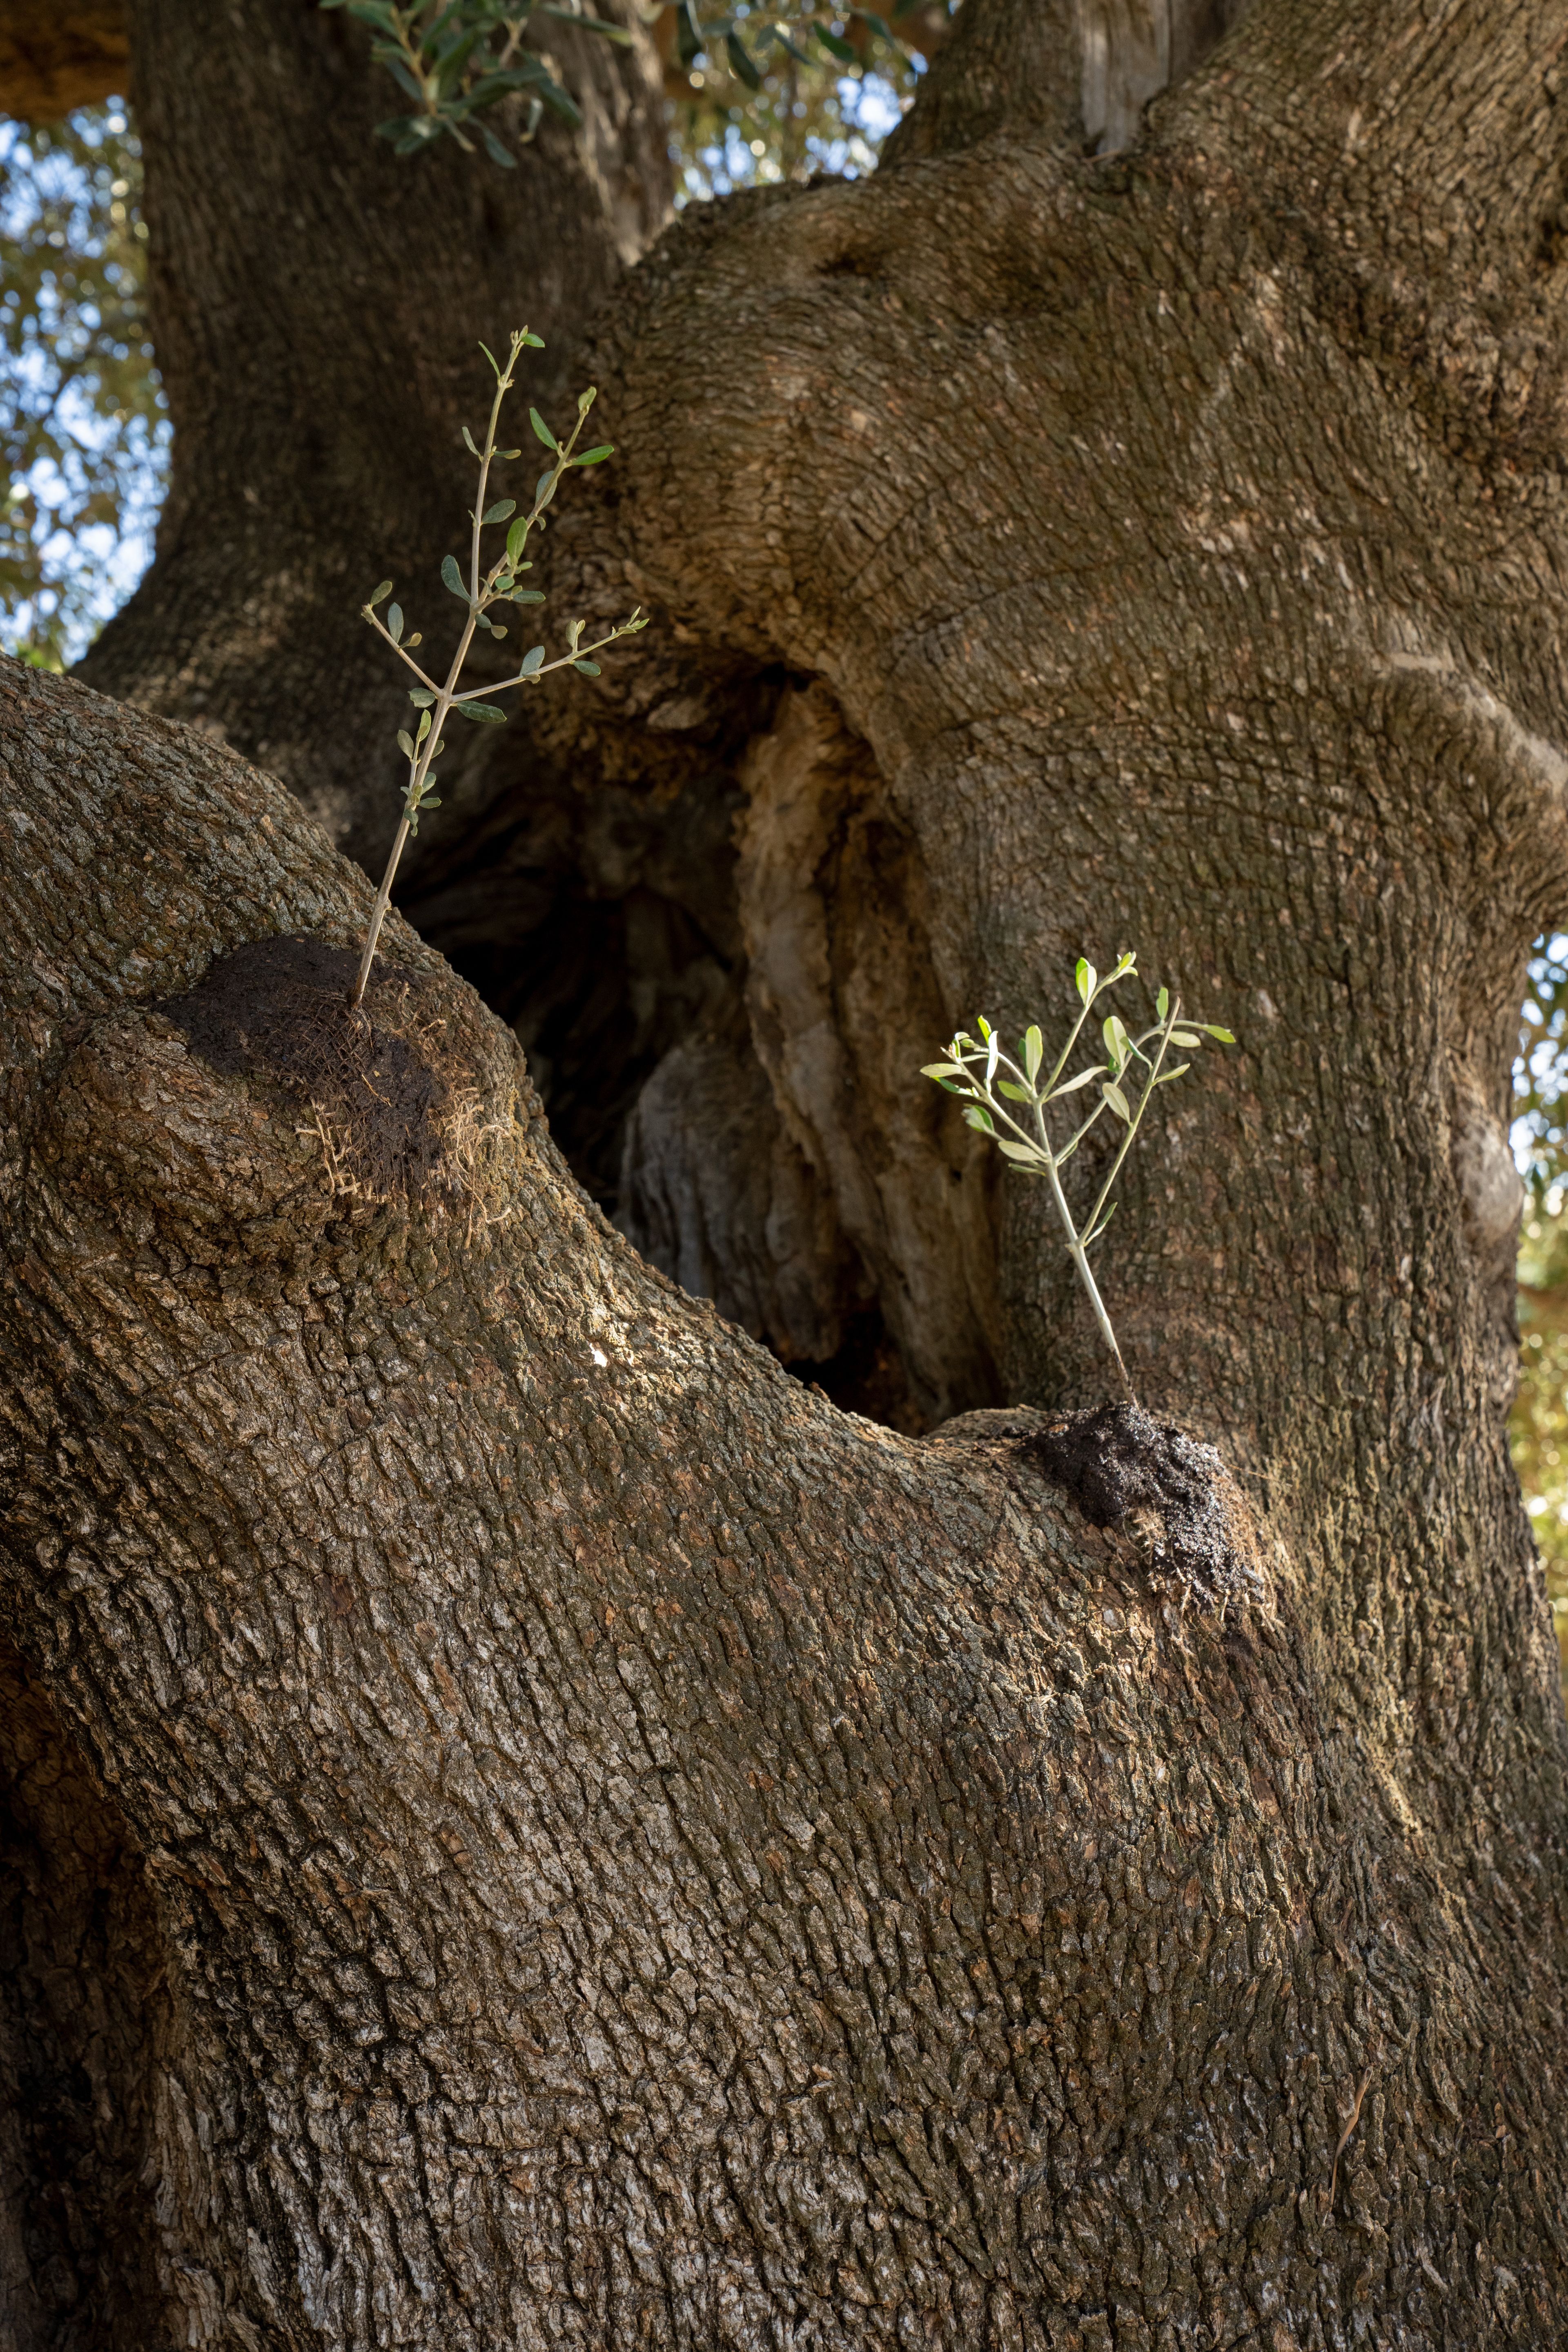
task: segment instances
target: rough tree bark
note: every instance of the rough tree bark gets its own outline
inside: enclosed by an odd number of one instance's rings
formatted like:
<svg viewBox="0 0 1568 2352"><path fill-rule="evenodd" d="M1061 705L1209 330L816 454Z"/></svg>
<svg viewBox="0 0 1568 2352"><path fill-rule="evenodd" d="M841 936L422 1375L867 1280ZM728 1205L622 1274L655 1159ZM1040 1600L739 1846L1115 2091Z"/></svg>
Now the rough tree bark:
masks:
<svg viewBox="0 0 1568 2352"><path fill-rule="evenodd" d="M897 1345L900 1431L840 1412L637 1255L572 1181L509 1032L407 927L395 930L362 1066L410 1108L395 1165L291 949L247 963L259 1044L223 1029L225 953L293 934L346 950L371 893L273 780L203 735L42 677L5 675L5 1372L12 1975L0 2294L19 2344L1141 2347L1548 2344L1563 2332L1563 1720L1542 1594L1502 1438L1511 1366L1506 1057L1523 949L1563 905L1562 63L1568 7L1258 5L1123 155L1085 156L1071 71L1056 122L952 110L870 184L764 194L683 223L630 278L594 359L624 457L552 533L552 595L569 611L651 600L661 621L588 698L541 700L465 779L490 901L453 825L419 874L510 1012L503 893L581 782L574 840L694 921L712 966L631 1114L624 1215L799 1358L864 1297ZM1134 1172L1110 1286L1142 1394L1223 1447L1259 1517L1260 1591L1225 1618L1184 1599L1145 1518L1095 1528L1045 1469L1040 1436L1101 1377L1031 1192L1000 1188L910 1066L977 1003L1012 1023L1046 1005L1073 951L1125 943L1241 1034ZM1000 1393L1007 1410L910 1431Z"/></svg>

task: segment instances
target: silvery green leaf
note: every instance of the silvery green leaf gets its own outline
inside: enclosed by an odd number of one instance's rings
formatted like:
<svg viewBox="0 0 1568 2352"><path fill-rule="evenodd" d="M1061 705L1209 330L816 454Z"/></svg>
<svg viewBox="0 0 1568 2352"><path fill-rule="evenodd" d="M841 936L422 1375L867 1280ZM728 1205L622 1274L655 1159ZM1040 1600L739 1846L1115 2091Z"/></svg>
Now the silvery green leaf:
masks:
<svg viewBox="0 0 1568 2352"><path fill-rule="evenodd" d="M521 557L528 534L528 524L525 517L513 521L509 530L506 543L506 555L508 563L514 571L520 568Z"/></svg>
<svg viewBox="0 0 1568 2352"><path fill-rule="evenodd" d="M1237 1041L1233 1033L1224 1026L1209 1024L1194 1024L1214 1039L1224 1044L1234 1045Z"/></svg>
<svg viewBox="0 0 1568 2352"><path fill-rule="evenodd" d="M433 809L440 807L442 803L438 796L426 794L422 796L421 804L422 809Z"/></svg>
<svg viewBox="0 0 1568 2352"><path fill-rule="evenodd" d="M963 1076L962 1065L948 1061L921 1066L921 1074L934 1079Z"/></svg>
<svg viewBox="0 0 1568 2352"><path fill-rule="evenodd" d="M546 601L544 593L530 589L514 590L510 593L509 601L518 604L540 603Z"/></svg>
<svg viewBox="0 0 1568 2352"><path fill-rule="evenodd" d="M1022 1103L1032 1104L1036 1095L1029 1089L1019 1086L1006 1079L997 1081L997 1091L1005 1097Z"/></svg>
<svg viewBox="0 0 1568 2352"><path fill-rule="evenodd" d="M1198 1048L1201 1043L1200 1035L1189 1030L1173 1028L1170 1034L1172 1043L1181 1049L1187 1050Z"/></svg>
<svg viewBox="0 0 1568 2352"><path fill-rule="evenodd" d="M431 710L426 708L422 710L416 732L416 740L422 744L430 731L432 722Z"/></svg>
<svg viewBox="0 0 1568 2352"><path fill-rule="evenodd" d="M520 676L526 677L531 676L537 672L543 662L545 648L541 645L532 647L524 655L520 665Z"/></svg>
<svg viewBox="0 0 1568 2352"><path fill-rule="evenodd" d="M380 583L367 602L372 610L391 593L394 583L389 578Z"/></svg>
<svg viewBox="0 0 1568 2352"><path fill-rule="evenodd" d="M595 677L601 674L600 666L587 657L581 657L574 660L573 665L575 669L584 674Z"/></svg>
<svg viewBox="0 0 1568 2352"><path fill-rule="evenodd" d="M1094 967L1085 959L1080 957L1076 965L1075 977L1078 992L1086 1008L1091 1002L1096 989L1098 977Z"/></svg>
<svg viewBox="0 0 1568 2352"><path fill-rule="evenodd" d="M481 454L476 446L468 428L465 425L461 429L462 438L470 454L479 458Z"/></svg>
<svg viewBox="0 0 1568 2352"><path fill-rule="evenodd" d="M1078 1090L1100 1076L1100 1066L1097 1065L1056 1086L1049 1098L1054 1100Z"/></svg>
<svg viewBox="0 0 1568 2352"><path fill-rule="evenodd" d="M498 707L470 702L458 702L452 707L462 717L473 722L502 725L507 722L507 713Z"/></svg>
<svg viewBox="0 0 1568 2352"><path fill-rule="evenodd" d="M404 621L404 617L401 607L395 603L389 607L386 621L388 631L395 643L401 641Z"/></svg>
<svg viewBox="0 0 1568 2352"><path fill-rule="evenodd" d="M1167 1016L1169 1005L1169 991L1163 987L1159 990L1156 999L1157 1018L1163 1024Z"/></svg>
<svg viewBox="0 0 1568 2352"><path fill-rule="evenodd" d="M435 694L427 688L408 689L408 699L418 708L424 708L433 704L436 698Z"/></svg>
<svg viewBox="0 0 1568 2352"><path fill-rule="evenodd" d="M580 467L600 463L615 453L615 445L599 445L574 459L574 465Z"/></svg>
<svg viewBox="0 0 1568 2352"><path fill-rule="evenodd" d="M408 759L412 760L415 755L415 746L412 739L405 730L399 730L396 739L399 748Z"/></svg>
<svg viewBox="0 0 1568 2352"><path fill-rule="evenodd" d="M995 1131L990 1113L981 1106L972 1106L963 1112L964 1119L976 1130L994 1136Z"/></svg>
<svg viewBox="0 0 1568 2352"><path fill-rule="evenodd" d="M1031 1025L1027 1030L1022 1042L1022 1049L1026 1074L1031 1083L1036 1080L1043 1060L1043 1037L1038 1026Z"/></svg>
<svg viewBox="0 0 1568 2352"><path fill-rule="evenodd" d="M531 406L529 413L531 424L537 437L542 444L552 451L558 450L559 445L553 433L545 423L537 409Z"/></svg>
<svg viewBox="0 0 1568 2352"><path fill-rule="evenodd" d="M486 526L495 525L506 520L516 512L516 500L509 499L496 501L487 509L482 518L482 523Z"/></svg>
<svg viewBox="0 0 1568 2352"><path fill-rule="evenodd" d="M1125 1097L1119 1087L1112 1083L1106 1083L1101 1086L1101 1094L1108 1104L1125 1123L1131 1124L1131 1113Z"/></svg>
<svg viewBox="0 0 1568 2352"><path fill-rule="evenodd" d="M987 1055L985 1075L985 1083L988 1087L994 1078L997 1066L1000 1047L998 1036L986 1026L984 1032L987 1042Z"/></svg>
<svg viewBox="0 0 1568 2352"><path fill-rule="evenodd" d="M1188 1063L1184 1063L1162 1071L1157 1083L1168 1083L1184 1074L1192 1066Z"/></svg>
<svg viewBox="0 0 1568 2352"><path fill-rule="evenodd" d="M1037 1148L1025 1143L1017 1142L1004 1137L996 1137L998 1147L1005 1155L1015 1161L1031 1165L1042 1164L1043 1156Z"/></svg>
<svg viewBox="0 0 1568 2352"><path fill-rule="evenodd" d="M1124 1027L1119 1017L1112 1013L1102 1024L1102 1034L1112 1073L1119 1076L1125 1065L1130 1050L1130 1042Z"/></svg>
<svg viewBox="0 0 1568 2352"><path fill-rule="evenodd" d="M441 575L443 582L452 593L467 604L469 601L468 591L464 584L459 568L454 556L448 554L444 558L441 568Z"/></svg>

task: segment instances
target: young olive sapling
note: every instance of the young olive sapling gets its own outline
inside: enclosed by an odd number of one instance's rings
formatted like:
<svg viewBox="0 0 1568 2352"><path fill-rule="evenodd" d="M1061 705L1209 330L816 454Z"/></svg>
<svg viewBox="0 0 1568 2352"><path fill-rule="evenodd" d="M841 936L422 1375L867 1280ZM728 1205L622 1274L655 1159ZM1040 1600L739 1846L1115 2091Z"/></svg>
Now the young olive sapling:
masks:
<svg viewBox="0 0 1568 2352"><path fill-rule="evenodd" d="M1179 1000L1158 991L1155 1024L1135 1038L1114 1013L1101 1023L1102 1058L1067 1076L1067 1066L1099 998L1136 970L1134 955L1124 953L1104 978L1082 957L1076 965L1077 1016L1055 1064L1042 1079L1044 1047L1041 1029L1031 1024L1019 1044L1017 1060L1004 1053L991 1023L980 1015L978 1040L960 1030L948 1046L946 1059L924 1066L921 1073L966 1100L967 1123L993 1139L1016 1170L1046 1179L1072 1261L1128 1399L1135 1404L1134 1391L1087 1254L1104 1232L1115 1209L1110 1193L1156 1087L1183 1076L1191 1064L1164 1066L1168 1049L1195 1050L1205 1035L1223 1044L1235 1044L1233 1033L1216 1024L1184 1019ZM1120 1141L1100 1190L1082 1224L1076 1221L1061 1181L1060 1170L1102 1118L1120 1124ZM1093 1108L1059 1145L1054 1140L1048 1114L1055 1105L1095 1087ZM1008 1103L1022 1106L1022 1118L1008 1108Z"/></svg>
<svg viewBox="0 0 1568 2352"><path fill-rule="evenodd" d="M567 625L565 653L548 661L544 645L534 645L521 658L516 675L493 687L460 688L463 670L477 631L504 640L508 629L493 616L498 607L543 604L543 593L522 584L521 575L532 567L525 552L532 530L544 528L544 515L566 470L595 465L613 455L613 445L600 445L578 454L576 446L596 394L592 387L578 396L576 420L566 441L560 441L534 407L529 411L532 432L550 456L526 513L510 498L488 500L491 463L516 460L523 452L496 447L500 417L522 351L542 348L542 339L523 329L513 332L504 365L481 343L496 381L484 446L477 447L466 425L462 439L479 467L467 577L451 553L440 566L443 584L465 607L466 619L444 681L438 684L414 656L423 638L418 632L405 636L404 611L394 602L383 620L377 609L392 593L393 581L382 582L361 611L419 681L408 696L419 715L412 731L400 729L396 740L408 766L402 814L370 919L350 1007L356 1011L363 1002L403 847L417 830L421 813L439 806L433 763L445 749L441 730L450 714L474 723L506 724L507 713L484 697L532 684L565 667L595 677L600 670L591 656L648 625L640 607L598 639L584 645L582 619ZM505 528L504 547L488 564L480 549L484 530Z"/></svg>

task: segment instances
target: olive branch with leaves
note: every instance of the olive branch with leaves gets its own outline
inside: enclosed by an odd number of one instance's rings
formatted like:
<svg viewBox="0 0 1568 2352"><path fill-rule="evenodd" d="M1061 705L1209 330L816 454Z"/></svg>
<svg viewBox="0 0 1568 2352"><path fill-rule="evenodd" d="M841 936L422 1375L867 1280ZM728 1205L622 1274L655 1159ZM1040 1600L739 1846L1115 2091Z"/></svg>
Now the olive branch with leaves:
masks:
<svg viewBox="0 0 1568 2352"><path fill-rule="evenodd" d="M415 109L377 124L376 131L402 156L425 152L446 134L472 153L474 131L492 162L510 169L516 161L489 122L475 119L505 99L526 94L528 103L518 142L531 141L546 106L574 128L583 121L581 110L542 55L524 45L533 19L551 20L626 45L634 37L625 26L586 10L578 0L318 0L323 10L342 9L372 28L372 59L387 70ZM771 50L795 67L831 72L864 69L864 45L875 38L908 66L911 54L891 26L922 5L924 0L894 0L889 17L863 7L814 0L769 11L758 6L705 16L693 0L677 0L674 27L675 50L683 70L722 55L735 79L752 94L761 90Z"/></svg>
<svg viewBox="0 0 1568 2352"><path fill-rule="evenodd" d="M1100 1024L1104 1056L1069 1076L1063 1075L1098 999L1137 969L1134 956L1125 952L1103 979L1085 958L1078 960L1075 977L1079 1007L1064 1046L1043 1080L1044 1043L1040 1027L1031 1024L1019 1044L1017 1060L1003 1052L996 1033L984 1016L978 1016L979 1040L960 1030L947 1047L947 1059L923 1066L922 1074L966 1100L965 1121L992 1139L1019 1173L1046 1177L1072 1261L1129 1400L1137 1402L1088 1255L1113 1216L1112 1189L1156 1087L1184 1076L1190 1063L1164 1067L1168 1049L1196 1050L1205 1034L1225 1045L1236 1042L1231 1031L1216 1024L1182 1019L1180 1002L1161 987L1156 997L1156 1023L1135 1038L1113 1012ZM1121 1127L1120 1142L1089 1214L1077 1222L1061 1182L1061 1169L1101 1119L1109 1116ZM1052 1107L1098 1083L1098 1097L1092 1109L1059 1145L1053 1141L1047 1113ZM1026 1107L1027 1124L1006 1108L1008 1102Z"/></svg>
<svg viewBox="0 0 1568 2352"><path fill-rule="evenodd" d="M492 463L518 460L523 450L497 448L500 413L523 350L542 348L542 339L523 329L513 331L504 365L481 343L496 381L483 449L464 425L461 436L479 467L467 581L456 558L448 552L441 565L441 582L466 608L467 617L444 681L439 684L414 656L423 633L405 634L403 608L392 603L384 621L376 609L392 593L393 581L381 582L361 613L419 680L408 696L420 713L415 729L398 730L397 742L408 767L402 815L371 916L350 1007L356 1011L363 1001L404 845L417 831L421 814L442 804L433 793L435 760L447 749L440 730L452 712L470 722L505 725L508 713L484 697L530 684L564 667L595 677L601 672L592 655L648 625L640 607L600 637L584 645L582 619L568 624L564 654L547 661L544 644L534 645L523 655L516 675L497 684L461 688L462 672L478 630L503 641L509 629L491 616L499 605L524 606L545 603L543 593L521 583L521 575L533 567L525 553L531 531L546 528L545 514L566 471L598 464L614 454L614 446L603 443L578 455L576 446L596 394L592 386L578 396L576 419L567 438L561 442L535 407L529 410L531 431L551 455L526 513L509 497L487 503ZM487 566L480 548L483 531L506 526L504 548Z"/></svg>

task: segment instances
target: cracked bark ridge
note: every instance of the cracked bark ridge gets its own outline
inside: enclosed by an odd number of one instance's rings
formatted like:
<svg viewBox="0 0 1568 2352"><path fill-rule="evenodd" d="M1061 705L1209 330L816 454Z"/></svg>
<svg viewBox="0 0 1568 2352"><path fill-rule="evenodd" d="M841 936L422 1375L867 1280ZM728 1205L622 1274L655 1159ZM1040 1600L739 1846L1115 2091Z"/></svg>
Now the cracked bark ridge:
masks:
<svg viewBox="0 0 1568 2352"><path fill-rule="evenodd" d="M352 945L372 893L271 781L196 734L12 666L0 674L5 1092L0 1142L0 1570L6 1618L92 1822L32 1813L33 1874L65 1871L59 1839L125 1853L156 1940L146 1972L121 1981L116 1947L41 1918L4 2064L26 2080L54 1967L87 2014L158 1976L170 2000L146 2038L121 2031L70 2202L50 2198L56 2151L13 2134L0 2219L14 2310L83 2308L106 2268L133 2342L273 2352L647 2347L1040 2352L1193 2343L1349 2348L1375 2323L1413 2347L1553 2340L1568 2302L1555 2185L1568 2154L1552 2069L1563 2026L1563 1721L1536 1594L1499 1561L1492 1496L1468 1526L1422 1463L1443 1540L1408 1558L1415 1681L1333 1633L1362 1559L1279 1556L1276 1605L1241 1628L1175 1605L1035 1466L1015 1435L923 1444L837 1412L638 1259L582 1198L526 1102L516 1043L395 919L388 948L427 992L505 1136L504 1214L473 1232L414 1202L371 1234L315 1183L294 1123L195 1055L158 1008L247 941L282 934ZM153 2189L151 2227L127 2245L122 2148Z"/></svg>

